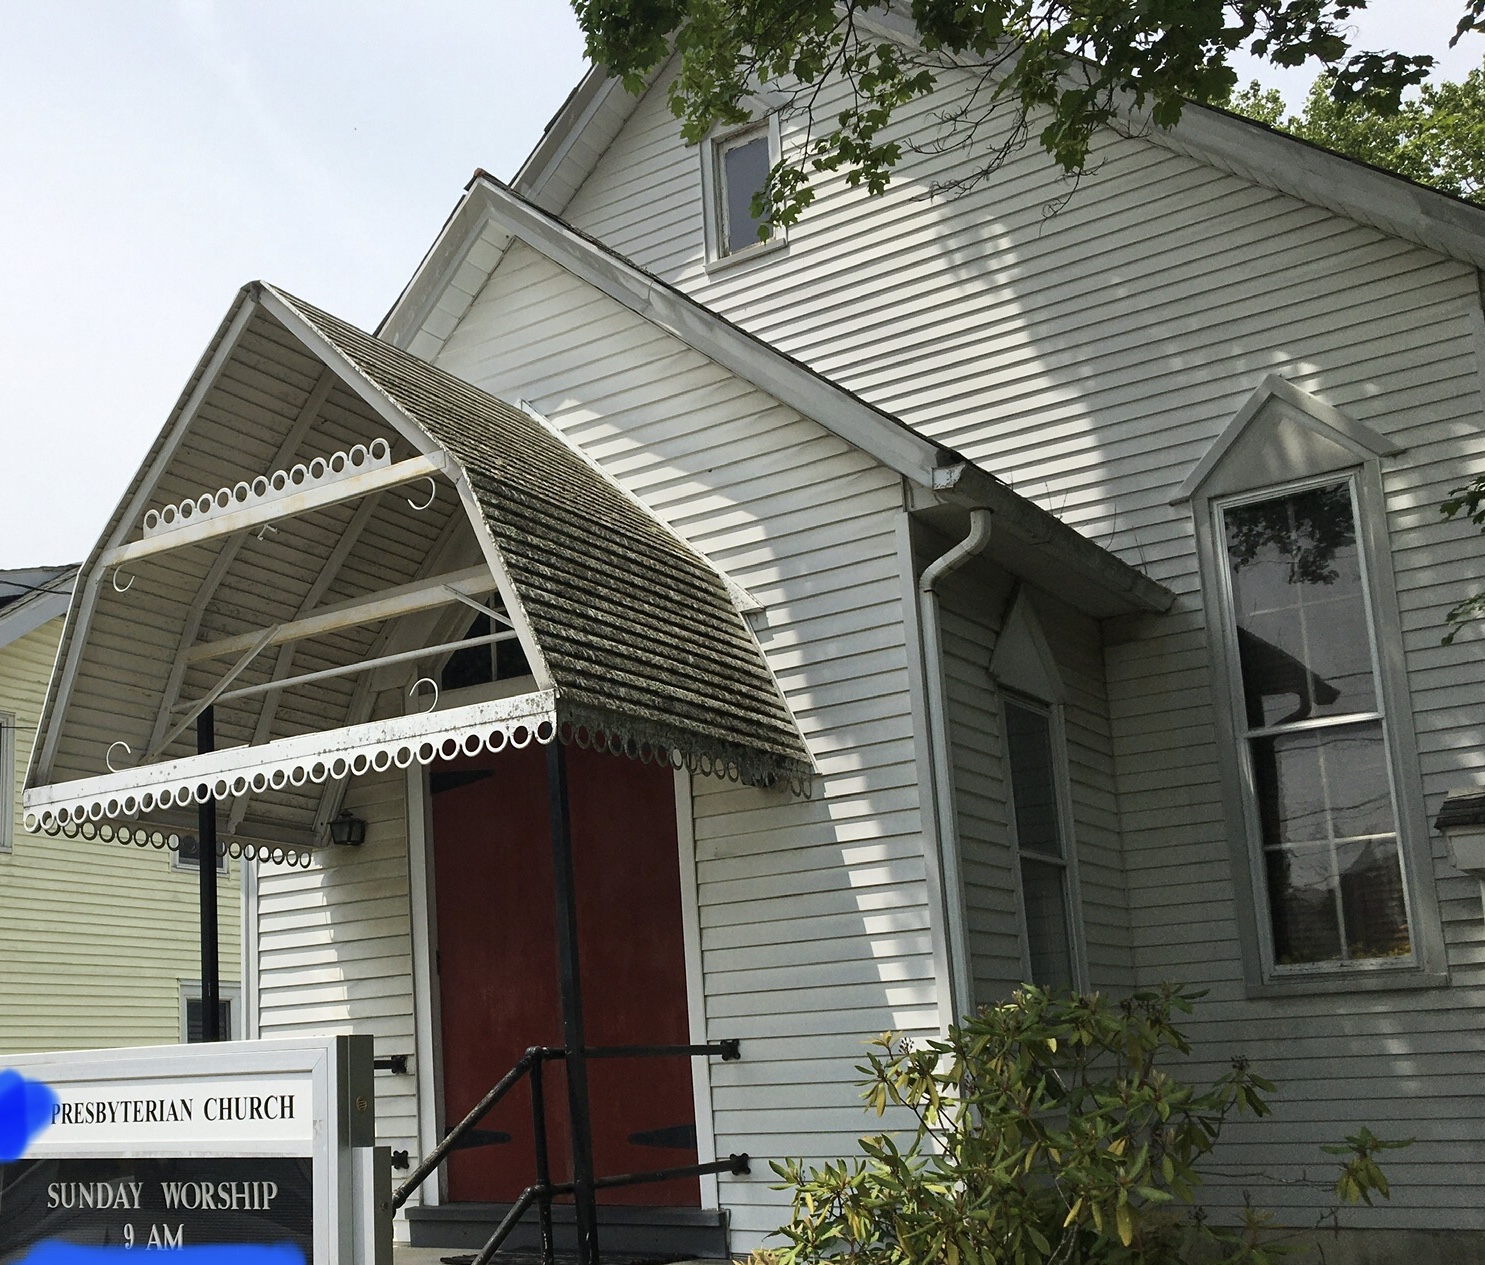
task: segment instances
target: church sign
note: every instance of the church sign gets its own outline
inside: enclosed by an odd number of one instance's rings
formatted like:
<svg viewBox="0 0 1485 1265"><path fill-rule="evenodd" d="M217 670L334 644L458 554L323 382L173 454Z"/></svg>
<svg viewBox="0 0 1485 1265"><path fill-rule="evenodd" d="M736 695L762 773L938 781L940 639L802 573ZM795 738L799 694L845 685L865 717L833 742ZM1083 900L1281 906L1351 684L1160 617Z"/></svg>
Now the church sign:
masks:
<svg viewBox="0 0 1485 1265"><path fill-rule="evenodd" d="M125 1265L135 1251L182 1251L193 1265L380 1265L390 1251L389 1191L384 1154L375 1153L371 1038L331 1037L0 1057L0 1265Z"/></svg>

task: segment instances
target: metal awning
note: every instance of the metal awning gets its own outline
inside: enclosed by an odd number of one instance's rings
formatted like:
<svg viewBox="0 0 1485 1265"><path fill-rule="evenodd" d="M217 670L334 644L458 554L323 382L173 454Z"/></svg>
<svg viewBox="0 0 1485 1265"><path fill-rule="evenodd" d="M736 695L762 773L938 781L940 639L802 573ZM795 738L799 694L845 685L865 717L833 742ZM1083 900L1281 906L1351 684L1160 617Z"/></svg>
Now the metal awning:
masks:
<svg viewBox="0 0 1485 1265"><path fill-rule="evenodd" d="M225 845L244 856L303 857L320 844L351 776L560 736L755 784L808 789L812 759L724 576L541 420L278 290L258 282L243 289L78 579L25 790L27 828L171 845L192 829L199 802L221 801ZM432 711L409 691L457 652L514 641L530 674L445 696ZM217 750L197 755L193 724L205 708L213 709Z"/></svg>

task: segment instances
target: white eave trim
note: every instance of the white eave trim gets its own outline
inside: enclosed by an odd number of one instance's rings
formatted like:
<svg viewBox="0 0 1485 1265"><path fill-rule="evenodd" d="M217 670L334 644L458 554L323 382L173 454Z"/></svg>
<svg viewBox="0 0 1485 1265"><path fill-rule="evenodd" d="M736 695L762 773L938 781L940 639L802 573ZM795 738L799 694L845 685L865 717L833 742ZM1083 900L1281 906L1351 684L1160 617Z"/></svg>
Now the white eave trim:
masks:
<svg viewBox="0 0 1485 1265"><path fill-rule="evenodd" d="M484 215L469 213L470 196L467 191L452 213L416 271L390 310L375 329L375 336L403 350L409 350L412 343L424 329L442 297L480 237L486 222Z"/></svg>
<svg viewBox="0 0 1485 1265"><path fill-rule="evenodd" d="M545 214L487 176L472 187L469 200L506 231L574 275L720 365L827 428L898 473L922 485L931 487L934 470L955 455L892 418L653 278L636 267L603 250L555 218Z"/></svg>
<svg viewBox="0 0 1485 1265"><path fill-rule="evenodd" d="M1168 130L1144 123L1131 113L1133 134L1233 174L1361 222L1479 268L1485 268L1485 209L1240 117L1188 102L1176 127Z"/></svg>
<svg viewBox="0 0 1485 1265"><path fill-rule="evenodd" d="M51 620L66 615L75 582L75 573L12 603L0 611L0 650L27 635Z"/></svg>
<svg viewBox="0 0 1485 1265"><path fill-rule="evenodd" d="M1144 139L1267 188L1271 188L1477 267L1485 269L1485 209L1287 134L1250 119L1188 100L1178 123L1169 129L1153 125L1149 110L1135 107L1128 93L1120 103L1117 130L1126 135ZM919 42L915 26L899 7L858 14L858 23L882 36L909 45ZM970 58L954 58L967 69L975 68Z"/></svg>
<svg viewBox="0 0 1485 1265"><path fill-rule="evenodd" d="M155 811L194 806L207 800L313 783L429 763L435 759L549 742L556 736L556 696L551 689L448 709L423 712L146 765L109 774L31 788L22 794L26 829L48 833L70 831L148 816Z"/></svg>
<svg viewBox="0 0 1485 1265"><path fill-rule="evenodd" d="M555 115L531 153L522 164L510 184L521 194L554 214L560 214L564 207L547 204L543 197L546 187L569 156L575 143L601 111L617 108L621 116L617 121L620 127L637 108L643 97L628 94L620 80L611 76L605 67L595 65L590 67Z"/></svg>

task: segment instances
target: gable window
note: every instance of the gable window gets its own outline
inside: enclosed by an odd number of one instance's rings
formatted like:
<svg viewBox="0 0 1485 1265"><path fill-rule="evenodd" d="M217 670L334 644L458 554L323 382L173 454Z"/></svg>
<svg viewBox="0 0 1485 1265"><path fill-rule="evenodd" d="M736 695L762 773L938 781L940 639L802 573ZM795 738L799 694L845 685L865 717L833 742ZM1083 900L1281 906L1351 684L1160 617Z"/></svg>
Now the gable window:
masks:
<svg viewBox="0 0 1485 1265"><path fill-rule="evenodd" d="M1374 638L1351 479L1340 479L1218 506L1229 581L1229 616L1239 656L1234 671L1242 703L1242 740L1256 822L1274 968L1412 957L1412 945L1382 704L1374 663Z"/></svg>
<svg viewBox="0 0 1485 1265"><path fill-rule="evenodd" d="M1402 629L1395 600L1382 465L1404 451L1386 435L1275 375L1264 380L1192 470L1175 501L1191 501L1202 583L1224 812L1231 851L1246 982L1255 994L1331 990L1343 976L1349 988L1427 987L1443 982L1443 942L1411 715Z"/></svg>
<svg viewBox="0 0 1485 1265"><path fill-rule="evenodd" d="M464 646L450 655L439 675L439 689L445 692L531 675L531 670L518 640L512 632L493 631L493 622L488 614L478 614L461 637L466 641L482 640L484 644Z"/></svg>
<svg viewBox="0 0 1485 1265"><path fill-rule="evenodd" d="M1070 916L1069 861L1051 719L1048 710L1006 696L1003 700L1006 760L1009 771L1014 829L1030 982L1046 987L1069 988L1076 984L1075 956Z"/></svg>
<svg viewBox="0 0 1485 1265"><path fill-rule="evenodd" d="M171 852L171 869L179 871L196 871L199 866L200 851L198 837L193 834L182 834L178 848ZM229 871L228 861L225 850L219 849L216 868L219 875L227 875Z"/></svg>
<svg viewBox="0 0 1485 1265"><path fill-rule="evenodd" d="M718 170L720 225L720 241L723 254L732 254L758 244L762 239L763 219L753 211L754 200L764 187L771 165L768 137L765 129L760 128L719 142L715 148Z"/></svg>
<svg viewBox="0 0 1485 1265"><path fill-rule="evenodd" d="M753 212L754 197L766 186L768 175L780 156L777 117L771 117L740 130L713 137L703 146L703 196L706 212L705 236L708 262L715 264L763 253L782 244L784 234L778 226L765 226L765 220Z"/></svg>

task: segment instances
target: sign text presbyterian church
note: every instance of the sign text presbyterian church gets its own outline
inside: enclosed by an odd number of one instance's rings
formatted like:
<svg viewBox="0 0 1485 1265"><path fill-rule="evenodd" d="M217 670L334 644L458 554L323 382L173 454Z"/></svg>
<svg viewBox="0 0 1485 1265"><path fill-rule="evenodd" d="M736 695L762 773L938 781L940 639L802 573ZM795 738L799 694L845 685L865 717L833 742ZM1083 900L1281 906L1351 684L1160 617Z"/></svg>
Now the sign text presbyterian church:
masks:
<svg viewBox="0 0 1485 1265"><path fill-rule="evenodd" d="M58 1103L53 1107L51 1123L69 1125L106 1125L192 1122L199 1111L201 1119L208 1122L273 1121L294 1120L296 1095L292 1094L209 1097L199 1103L191 1098L119 1099Z"/></svg>
<svg viewBox="0 0 1485 1265"><path fill-rule="evenodd" d="M370 1038L330 1037L0 1057L0 1099L17 1119L0 1122L0 1139L20 1131L20 1153L0 1156L0 1265L24 1265L30 1254L46 1247L50 1259L64 1259L71 1249L232 1248L236 1265L306 1265L381 1265L390 1254L390 1211L375 1197L386 1152L375 1147Z"/></svg>

